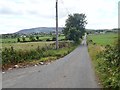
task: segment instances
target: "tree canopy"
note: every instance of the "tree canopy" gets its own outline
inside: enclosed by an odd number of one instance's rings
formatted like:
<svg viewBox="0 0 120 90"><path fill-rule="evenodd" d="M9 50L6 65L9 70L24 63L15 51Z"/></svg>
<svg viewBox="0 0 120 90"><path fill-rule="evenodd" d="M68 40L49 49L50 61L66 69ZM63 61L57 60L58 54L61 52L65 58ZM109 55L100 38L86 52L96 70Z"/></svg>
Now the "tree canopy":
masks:
<svg viewBox="0 0 120 90"><path fill-rule="evenodd" d="M66 39L72 40L76 42L78 42L80 37L81 39L82 37L85 32L85 27L87 23L86 16L85 14L80 14L76 13L72 15L68 15L68 19L66 21L65 27L63 31L64 35L65 33Z"/></svg>

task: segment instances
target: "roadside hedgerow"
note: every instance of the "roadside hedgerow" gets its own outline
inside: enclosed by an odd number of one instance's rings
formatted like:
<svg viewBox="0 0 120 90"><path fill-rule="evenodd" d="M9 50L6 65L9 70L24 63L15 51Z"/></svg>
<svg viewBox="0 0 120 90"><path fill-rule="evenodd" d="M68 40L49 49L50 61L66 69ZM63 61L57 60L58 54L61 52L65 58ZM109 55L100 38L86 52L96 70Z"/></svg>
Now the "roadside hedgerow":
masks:
<svg viewBox="0 0 120 90"><path fill-rule="evenodd" d="M98 54L97 57L98 67L97 65L98 71L99 75L100 73L102 83L105 88L120 88L120 51L119 53L118 45L114 46L107 45L105 48L105 50Z"/></svg>
<svg viewBox="0 0 120 90"><path fill-rule="evenodd" d="M36 49L26 50L20 50L22 49L18 50L14 49L14 47L8 48L3 49L2 52L2 68L3 68L7 65L14 65L20 63L22 63L34 60L41 60L42 57L42 59L44 58L51 57L58 58L62 57L67 54L71 52L69 51L71 51L77 46L75 45L70 42L60 42L59 44L59 48L57 51L55 48L55 44L46 45L43 47L38 46Z"/></svg>

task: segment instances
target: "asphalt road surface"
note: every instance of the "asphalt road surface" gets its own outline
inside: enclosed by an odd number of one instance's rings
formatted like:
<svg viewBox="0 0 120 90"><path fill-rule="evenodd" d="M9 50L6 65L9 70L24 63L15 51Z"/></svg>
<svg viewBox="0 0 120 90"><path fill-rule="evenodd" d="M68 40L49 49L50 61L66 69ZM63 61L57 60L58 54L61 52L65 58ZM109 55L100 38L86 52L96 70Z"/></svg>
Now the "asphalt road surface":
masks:
<svg viewBox="0 0 120 90"><path fill-rule="evenodd" d="M5 88L99 88L99 86L96 80L95 74L91 64L91 61L88 52L86 44L86 37L84 37L84 39L81 45L68 55L63 58L59 59L60 60L55 61L48 65L43 65L26 68L22 69L14 70L7 71L7 72L3 74L2 79L2 87Z"/></svg>

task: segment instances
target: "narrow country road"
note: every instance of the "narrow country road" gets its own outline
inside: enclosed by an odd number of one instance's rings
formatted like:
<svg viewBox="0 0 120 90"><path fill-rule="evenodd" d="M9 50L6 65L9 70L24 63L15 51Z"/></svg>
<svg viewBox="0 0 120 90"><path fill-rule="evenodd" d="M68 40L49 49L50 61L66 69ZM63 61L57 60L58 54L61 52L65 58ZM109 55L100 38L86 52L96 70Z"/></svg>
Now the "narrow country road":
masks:
<svg viewBox="0 0 120 90"><path fill-rule="evenodd" d="M97 83L95 75L92 67L90 58L88 52L86 44L86 37L84 37L84 39L81 45L68 55L63 58L60 59L48 65L41 65L39 66L26 68L22 69L7 71L7 72L3 74L3 80L2 84L3 88L99 88L98 84Z"/></svg>

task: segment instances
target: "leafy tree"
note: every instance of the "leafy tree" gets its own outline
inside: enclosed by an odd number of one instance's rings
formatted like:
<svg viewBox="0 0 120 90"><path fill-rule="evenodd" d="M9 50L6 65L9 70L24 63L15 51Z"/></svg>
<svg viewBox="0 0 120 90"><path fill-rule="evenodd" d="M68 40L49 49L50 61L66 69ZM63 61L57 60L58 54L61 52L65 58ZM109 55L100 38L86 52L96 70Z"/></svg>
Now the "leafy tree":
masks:
<svg viewBox="0 0 120 90"><path fill-rule="evenodd" d="M50 35L52 35L52 32L50 32Z"/></svg>
<svg viewBox="0 0 120 90"><path fill-rule="evenodd" d="M79 43L79 41L80 31L75 28L71 28L69 34L69 38L68 36L69 40L72 40L76 42L74 43Z"/></svg>
<svg viewBox="0 0 120 90"><path fill-rule="evenodd" d="M17 42L20 42L20 38L17 38Z"/></svg>
<svg viewBox="0 0 120 90"><path fill-rule="evenodd" d="M56 39L55 35L52 39L52 41L55 41Z"/></svg>
<svg viewBox="0 0 120 90"><path fill-rule="evenodd" d="M84 36L85 31L85 27L87 23L86 19L86 15L85 14L81 14L75 13L77 14L69 15L67 20L66 21L65 27L63 31L64 35L65 33L66 39L72 40L76 42L78 42L79 38L82 38L83 34Z"/></svg>
<svg viewBox="0 0 120 90"><path fill-rule="evenodd" d="M49 38L45 40L47 41L52 41L49 39Z"/></svg>
<svg viewBox="0 0 120 90"><path fill-rule="evenodd" d="M34 37L32 36L30 36L29 39L31 41L35 41Z"/></svg>
<svg viewBox="0 0 120 90"><path fill-rule="evenodd" d="M23 42L27 41L25 39L25 37L22 37Z"/></svg>
<svg viewBox="0 0 120 90"><path fill-rule="evenodd" d="M39 40L39 36L36 36L36 39Z"/></svg>

